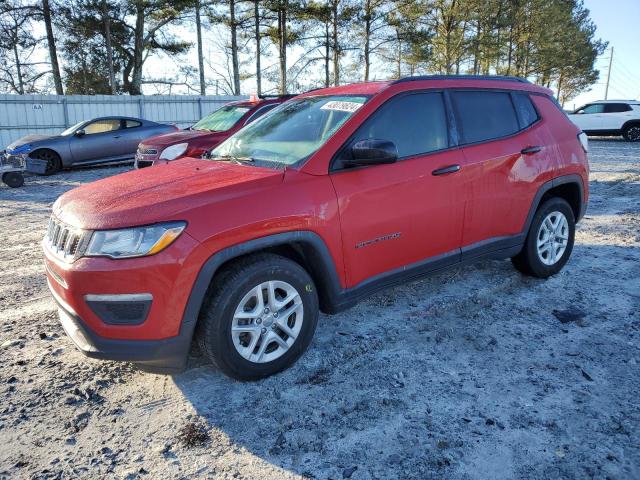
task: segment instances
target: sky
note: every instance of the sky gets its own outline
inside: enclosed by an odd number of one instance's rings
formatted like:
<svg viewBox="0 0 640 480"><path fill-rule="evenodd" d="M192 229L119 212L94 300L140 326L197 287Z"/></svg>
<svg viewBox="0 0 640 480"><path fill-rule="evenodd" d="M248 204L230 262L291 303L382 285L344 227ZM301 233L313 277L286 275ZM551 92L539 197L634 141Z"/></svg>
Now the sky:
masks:
<svg viewBox="0 0 640 480"><path fill-rule="evenodd" d="M612 46L613 54L608 99L640 99L640 54L638 50L638 44L640 25L640 0L584 0L585 5L590 11L590 15L597 27L596 37L609 42L608 48L597 60L596 67L600 72L600 79L590 90L567 102L565 108L570 109L579 107L587 103L605 98L606 80ZM205 57L209 57L209 61L215 63L217 54L220 32L205 32L205 46ZM166 68L176 60L154 57L148 60L149 71L166 72L174 68ZM277 67L277 59L274 51L271 56L264 59L263 66L272 68L274 74ZM187 40L195 42L195 34L187 28L181 28L180 35ZM195 48L180 60L196 63ZM247 89L254 89L252 80L246 80L242 85L243 93L251 93ZM277 84L265 81L270 88L275 88ZM291 52L290 58L295 58L297 52ZM216 93L209 88L208 94ZM252 65L247 65L247 69L251 71ZM218 70L225 68L219 65Z"/></svg>
<svg viewBox="0 0 640 480"><path fill-rule="evenodd" d="M637 48L640 37L640 0L585 0L585 5L590 11L592 19L597 26L597 36L609 42L609 48L598 60L596 66L600 71L600 80L591 90L580 95L566 104L566 108L578 107L586 103L604 99L609 59L611 55L611 47L613 47L613 56L608 99L640 99L640 53Z"/></svg>
<svg viewBox="0 0 640 480"><path fill-rule="evenodd" d="M640 54L638 50L638 43L640 27L640 0L584 0L585 5L590 11L591 17L597 27L596 37L609 42L609 47L597 60L596 67L600 72L600 79L592 88L566 103L564 108L573 109L593 101L604 99L611 47L613 47L613 58L608 99L640 99ZM176 75L181 64L197 65L196 49L192 48L187 54L174 59L161 55L151 56L145 65L145 76L157 78ZM220 46L226 39L220 37L227 33L216 29L204 30L204 53L207 71L212 67L219 72L226 70L225 59L219 54ZM274 93L277 85L277 56L275 50L271 49L271 55L263 57L264 90L274 89L270 93ZM195 31L184 24L174 32L183 39L195 43ZM242 94L248 94L255 91L255 82L250 78L242 83ZM168 93L165 86L156 88L146 84L143 88L146 94L161 93ZM198 94L194 91L188 91L183 87L176 87L172 93L185 93ZM289 55L290 61L299 56L301 52L293 48ZM244 67L248 72L253 70L253 58L244 59L250 63ZM384 72L376 72L375 65L372 77L381 79L385 76ZM322 72L317 69L309 75L317 75L321 79ZM215 87L211 85L206 94L215 94ZM41 55L46 56L46 49L42 49ZM269 81L269 72L274 81ZM221 88L219 93L224 94Z"/></svg>

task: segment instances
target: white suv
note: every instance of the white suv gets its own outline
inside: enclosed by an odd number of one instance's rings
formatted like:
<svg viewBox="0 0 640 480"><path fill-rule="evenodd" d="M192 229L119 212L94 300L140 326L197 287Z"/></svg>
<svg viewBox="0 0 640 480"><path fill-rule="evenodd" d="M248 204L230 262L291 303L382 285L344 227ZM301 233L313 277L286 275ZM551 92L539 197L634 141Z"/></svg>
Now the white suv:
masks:
<svg viewBox="0 0 640 480"><path fill-rule="evenodd" d="M607 136L622 135L626 140L635 142L640 140L640 101L634 100L610 100L591 103L581 107L571 114L568 115L571 120L588 135L593 136Z"/></svg>

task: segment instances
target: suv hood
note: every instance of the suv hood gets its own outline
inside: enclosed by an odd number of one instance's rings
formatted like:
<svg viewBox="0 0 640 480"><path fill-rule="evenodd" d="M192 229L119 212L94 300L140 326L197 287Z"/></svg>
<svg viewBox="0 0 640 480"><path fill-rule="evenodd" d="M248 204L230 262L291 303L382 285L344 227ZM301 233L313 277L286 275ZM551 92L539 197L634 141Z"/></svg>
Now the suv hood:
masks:
<svg viewBox="0 0 640 480"><path fill-rule="evenodd" d="M197 139L210 139L214 140L218 137L224 138L227 134L227 132L216 132L192 130L183 130L179 131L156 136L142 141L142 144L146 147L155 147L159 149L165 147L172 145L186 142Z"/></svg>
<svg viewBox="0 0 640 480"><path fill-rule="evenodd" d="M62 195L53 206L53 214L65 223L77 228L88 229L105 229L129 227L175 220L184 220L187 211L230 198L241 196L282 182L285 171L261 167L185 158L162 167L131 171L81 186Z"/></svg>

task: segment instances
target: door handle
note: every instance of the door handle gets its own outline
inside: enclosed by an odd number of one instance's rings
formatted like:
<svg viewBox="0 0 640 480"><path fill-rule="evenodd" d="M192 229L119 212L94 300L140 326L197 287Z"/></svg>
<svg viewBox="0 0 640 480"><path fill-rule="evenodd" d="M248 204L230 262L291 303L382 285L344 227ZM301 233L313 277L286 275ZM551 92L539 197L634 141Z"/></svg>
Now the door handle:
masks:
<svg viewBox="0 0 640 480"><path fill-rule="evenodd" d="M116 139L121 137L121 135L114 135L113 138L117 138Z"/></svg>
<svg viewBox="0 0 640 480"><path fill-rule="evenodd" d="M432 171L432 175L436 176L449 174L457 172L461 169L460 165L451 165L449 166L437 169Z"/></svg>
<svg viewBox="0 0 640 480"><path fill-rule="evenodd" d="M543 147L539 146L530 146L521 150L521 154L526 155L536 153L541 151Z"/></svg>

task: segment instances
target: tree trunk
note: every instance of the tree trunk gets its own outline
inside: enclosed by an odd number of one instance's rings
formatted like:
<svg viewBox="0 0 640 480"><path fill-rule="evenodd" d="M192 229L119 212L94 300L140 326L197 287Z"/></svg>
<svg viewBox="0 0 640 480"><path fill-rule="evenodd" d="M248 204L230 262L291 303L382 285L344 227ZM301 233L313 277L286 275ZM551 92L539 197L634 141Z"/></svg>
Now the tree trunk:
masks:
<svg viewBox="0 0 640 480"><path fill-rule="evenodd" d="M49 54L56 92L57 95L62 95L64 94L60 71L58 62L56 45L55 44L55 39L53 33L49 0L43 0L42 4L43 14L46 29Z"/></svg>
<svg viewBox="0 0 640 480"><path fill-rule="evenodd" d="M102 12L105 34L105 38L107 58L107 63L109 74L109 79L111 94L114 95L116 94L116 90L115 75L113 61L113 53L111 39L110 19L108 11L107 4L106 0L102 0Z"/></svg>
<svg viewBox="0 0 640 480"><path fill-rule="evenodd" d="M330 59L330 41L329 22L325 20L325 80L325 87L329 88L330 84L330 65L329 67Z"/></svg>
<svg viewBox="0 0 640 480"><path fill-rule="evenodd" d="M333 29L332 35L333 53L334 86L339 85L340 81L340 71L339 56L340 54L338 42L338 6L339 0L333 0L332 5Z"/></svg>
<svg viewBox="0 0 640 480"><path fill-rule="evenodd" d="M136 22L134 34L134 44L133 67L131 78L131 82L129 86L129 93L132 95L141 95L143 58L144 42L144 34L145 16L144 5L142 1L138 1L136 4Z"/></svg>
<svg viewBox="0 0 640 480"><path fill-rule="evenodd" d="M402 74L401 70L402 62L402 42L399 30L397 28L396 31L396 35L398 44L398 48L397 69L397 78L400 79Z"/></svg>
<svg viewBox="0 0 640 480"><path fill-rule="evenodd" d="M13 44L14 58L15 56L17 74L18 80L18 94L23 95L24 93L24 86L22 73L20 60L17 47L17 41L14 41Z"/></svg>
<svg viewBox="0 0 640 480"><path fill-rule="evenodd" d="M231 47L232 62L234 95L240 95L240 83L239 64L238 57L237 34L237 26L235 16L235 0L229 0L230 16Z"/></svg>
<svg viewBox="0 0 640 480"><path fill-rule="evenodd" d="M204 70L203 50L202 39L201 10L201 5L200 0L195 0L195 16L196 22L197 44L197 49L199 72L200 93L202 96L206 96L206 88Z"/></svg>
<svg viewBox="0 0 640 480"><path fill-rule="evenodd" d="M259 0L254 0L254 8L255 30L256 54L256 76L257 94L259 97L262 93L261 84L261 42L260 29Z"/></svg>
<svg viewBox="0 0 640 480"><path fill-rule="evenodd" d="M280 84L279 88L280 94L287 94L287 65L286 61L287 47L287 22L288 0L283 0L282 4L278 11L278 22L279 44L279 62Z"/></svg>
<svg viewBox="0 0 640 480"><path fill-rule="evenodd" d="M365 5L365 18L364 41L364 80L365 82L369 81L370 69L370 46L371 24L371 0L366 0Z"/></svg>

